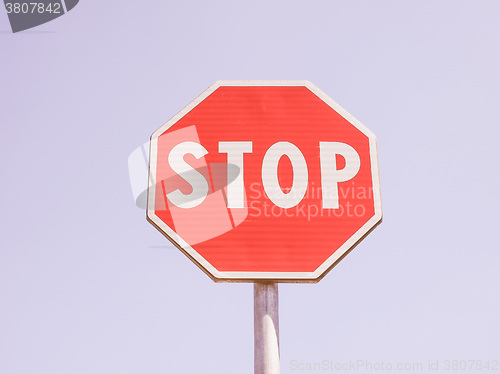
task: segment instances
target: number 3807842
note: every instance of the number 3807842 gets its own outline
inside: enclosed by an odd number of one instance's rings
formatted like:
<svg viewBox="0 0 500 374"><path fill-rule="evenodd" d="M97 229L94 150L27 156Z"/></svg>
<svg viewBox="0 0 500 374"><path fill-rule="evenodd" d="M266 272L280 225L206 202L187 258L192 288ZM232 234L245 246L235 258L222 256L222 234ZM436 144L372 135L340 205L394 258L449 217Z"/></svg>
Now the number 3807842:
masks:
<svg viewBox="0 0 500 374"><path fill-rule="evenodd" d="M61 13L61 3L48 3L48 4L32 2L29 3L25 2L22 3L5 3L6 9L8 14L14 13L14 14L43 13L53 13L57 14Z"/></svg>

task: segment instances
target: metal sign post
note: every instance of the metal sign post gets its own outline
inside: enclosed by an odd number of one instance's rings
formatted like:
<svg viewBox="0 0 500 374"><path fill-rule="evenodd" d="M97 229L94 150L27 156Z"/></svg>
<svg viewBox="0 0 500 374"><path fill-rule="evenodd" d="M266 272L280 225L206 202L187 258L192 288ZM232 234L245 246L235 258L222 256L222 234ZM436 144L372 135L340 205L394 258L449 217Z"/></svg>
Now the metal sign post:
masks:
<svg viewBox="0 0 500 374"><path fill-rule="evenodd" d="M254 374L280 374L279 340L279 311L278 284L270 282L256 282L254 285Z"/></svg>

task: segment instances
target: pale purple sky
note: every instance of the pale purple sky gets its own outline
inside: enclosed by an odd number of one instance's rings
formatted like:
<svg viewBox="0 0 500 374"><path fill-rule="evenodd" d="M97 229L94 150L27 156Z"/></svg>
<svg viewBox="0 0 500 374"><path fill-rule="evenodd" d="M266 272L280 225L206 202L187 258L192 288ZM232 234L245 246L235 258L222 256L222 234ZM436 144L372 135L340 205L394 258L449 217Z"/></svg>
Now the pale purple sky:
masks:
<svg viewBox="0 0 500 374"><path fill-rule="evenodd" d="M145 212L134 205L127 171L127 157L154 131L214 82L223 79L305 79L314 83L376 134L378 142L384 222L317 285L280 285L281 373L306 373L297 363L360 360L391 363L422 362L425 372L429 362L438 360L442 371L447 360L497 360L500 371L499 272L500 175L500 2L492 1L192 1L155 3L82 0L70 13L51 22L19 34L11 34L6 12L0 9L0 374L76 374L253 373L253 292L250 284L215 284L145 220Z"/></svg>

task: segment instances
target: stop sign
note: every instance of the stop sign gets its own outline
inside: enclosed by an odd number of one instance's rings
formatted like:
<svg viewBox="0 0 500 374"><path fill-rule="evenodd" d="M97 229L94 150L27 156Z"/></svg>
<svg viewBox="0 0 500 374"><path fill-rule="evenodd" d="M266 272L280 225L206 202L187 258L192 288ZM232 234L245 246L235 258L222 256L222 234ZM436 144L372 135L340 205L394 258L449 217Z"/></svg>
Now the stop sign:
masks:
<svg viewBox="0 0 500 374"><path fill-rule="evenodd" d="M155 132L151 138L147 219L215 281L254 281L259 280L317 282L382 220L382 215L375 135L309 81L221 81L214 84Z"/></svg>

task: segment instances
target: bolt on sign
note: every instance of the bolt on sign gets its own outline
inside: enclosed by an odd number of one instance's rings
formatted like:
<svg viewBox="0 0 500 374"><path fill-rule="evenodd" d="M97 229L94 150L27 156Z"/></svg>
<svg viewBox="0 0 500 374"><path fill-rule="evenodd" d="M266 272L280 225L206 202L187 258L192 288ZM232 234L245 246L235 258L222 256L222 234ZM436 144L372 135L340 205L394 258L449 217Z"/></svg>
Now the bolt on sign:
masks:
<svg viewBox="0 0 500 374"><path fill-rule="evenodd" d="M176 246L215 281L232 281L317 282L375 227L382 221L382 214L376 141L374 134L314 85L306 81L218 81L151 135L147 219Z"/></svg>

